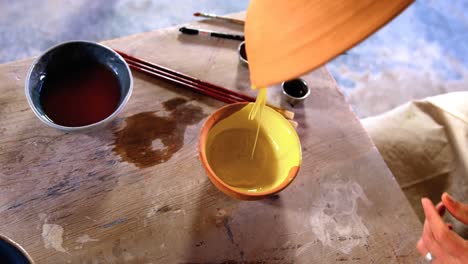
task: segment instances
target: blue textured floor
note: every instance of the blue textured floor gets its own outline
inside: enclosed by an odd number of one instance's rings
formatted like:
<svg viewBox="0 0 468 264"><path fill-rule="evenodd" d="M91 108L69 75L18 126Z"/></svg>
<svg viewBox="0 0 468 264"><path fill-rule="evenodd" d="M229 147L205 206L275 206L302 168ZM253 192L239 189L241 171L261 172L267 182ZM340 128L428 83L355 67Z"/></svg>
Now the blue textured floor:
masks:
<svg viewBox="0 0 468 264"><path fill-rule="evenodd" d="M390 24L356 47L346 56L341 56L332 63L335 66L344 65L352 65L356 71L368 71L372 73L377 73L383 69L389 69L399 67L408 67L414 69L430 68L435 71L443 78L449 80L460 80L464 74L454 65L458 63L465 68L468 67L468 17L464 16L468 13L468 2L455 1L450 3L442 1L430 1L428 2L416 2ZM341 82L350 88L355 87L355 83L350 79L342 78Z"/></svg>
<svg viewBox="0 0 468 264"><path fill-rule="evenodd" d="M341 56L332 63L334 69L340 65L351 65L355 71L377 73L384 69L389 69L401 67L407 67L413 69L431 69L440 77L446 80L460 80L463 76L463 72L468 66L468 17L464 14L468 14L468 1L454 1L449 3L445 1L420 1L415 3L389 25L355 48L346 56ZM339 82L348 88L355 88L355 81L342 76Z"/></svg>
<svg viewBox="0 0 468 264"><path fill-rule="evenodd" d="M409 100L455 90L468 90L468 9L468 1L451 1L436 0L416 2L401 15L380 31L344 55L327 64L330 70L347 96L359 116L363 117L380 113ZM138 1L123 0L111 1L81 0L69 1L48 0L42 1L14 1L0 0L0 63L36 55L50 46L63 41L72 39L103 40L156 29L193 20L192 13L198 11L204 11L222 14L244 10L248 4L247 0L225 1L142 0Z"/></svg>
<svg viewBox="0 0 468 264"><path fill-rule="evenodd" d="M434 0L432 1L417 1L389 24L344 55L327 64L329 69L347 95L349 100L359 116L364 117L381 113L412 99L416 99L452 91L468 90L468 1L450 1Z"/></svg>
<svg viewBox="0 0 468 264"><path fill-rule="evenodd" d="M119 0L115 1L85 0L45 0L41 1L31 0L16 1L0 0L0 63L40 54L40 52L55 44L68 40L79 39L99 41L157 29L195 20L192 14L197 11L204 11L222 14L242 11L246 9L248 2L244 0L228 1L198 0L194 1L176 0Z"/></svg>

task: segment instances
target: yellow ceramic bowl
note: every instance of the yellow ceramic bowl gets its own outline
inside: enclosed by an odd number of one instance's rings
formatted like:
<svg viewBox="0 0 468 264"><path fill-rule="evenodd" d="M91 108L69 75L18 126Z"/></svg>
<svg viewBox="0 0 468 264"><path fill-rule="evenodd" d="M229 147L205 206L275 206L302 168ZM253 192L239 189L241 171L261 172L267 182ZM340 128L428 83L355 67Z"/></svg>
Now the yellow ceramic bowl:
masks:
<svg viewBox="0 0 468 264"><path fill-rule="evenodd" d="M199 141L199 153L201 161L212 183L223 192L235 198L247 200L259 199L276 193L282 190L290 184L297 174L301 163L301 147L299 138L293 126L280 114L268 106L264 108L261 119L247 120L253 103L234 103L221 108L208 117L201 130ZM259 121L261 125L257 144L252 157L252 151Z"/></svg>

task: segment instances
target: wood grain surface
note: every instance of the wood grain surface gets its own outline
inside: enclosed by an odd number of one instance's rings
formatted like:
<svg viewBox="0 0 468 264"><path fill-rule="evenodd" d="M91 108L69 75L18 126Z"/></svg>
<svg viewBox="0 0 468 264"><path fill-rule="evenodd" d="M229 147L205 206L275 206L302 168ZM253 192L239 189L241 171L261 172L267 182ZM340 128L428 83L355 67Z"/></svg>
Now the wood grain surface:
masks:
<svg viewBox="0 0 468 264"><path fill-rule="evenodd" d="M302 106L294 108L303 150L303 165L295 181L279 195L264 200L252 202L234 200L221 193L208 180L197 157L197 139L202 123L207 116L223 104L212 99L134 72L134 92L123 112L107 127L94 131L82 133L65 133L48 127L40 122L29 109L24 93L24 78L32 59L0 65L0 233L10 237L24 247L37 263L414 263L418 261L415 244L421 231L421 225L392 175L328 72L323 67L303 77L311 87L311 95ZM216 84L251 94L247 69L238 62L236 41L181 35L175 27L104 42L109 46ZM202 22L192 24L203 28L240 32L240 27L219 22ZM269 101L278 105L282 98L277 86L269 90Z"/></svg>

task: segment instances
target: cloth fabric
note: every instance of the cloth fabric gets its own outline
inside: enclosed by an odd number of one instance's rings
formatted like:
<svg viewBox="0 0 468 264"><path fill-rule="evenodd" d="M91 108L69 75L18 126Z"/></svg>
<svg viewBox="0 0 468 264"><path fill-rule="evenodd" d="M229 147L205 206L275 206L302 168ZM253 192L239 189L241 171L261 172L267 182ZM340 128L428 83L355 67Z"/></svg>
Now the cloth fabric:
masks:
<svg viewBox="0 0 468 264"><path fill-rule="evenodd" d="M432 97L407 103L381 115L360 120L361 121L412 205L419 218L424 221L424 214L420 202L421 197L428 197L435 203L439 202L442 193L446 191L466 204L468 200L468 92L455 92ZM454 230L466 238L468 231L466 227L449 216L445 217L454 224Z"/></svg>

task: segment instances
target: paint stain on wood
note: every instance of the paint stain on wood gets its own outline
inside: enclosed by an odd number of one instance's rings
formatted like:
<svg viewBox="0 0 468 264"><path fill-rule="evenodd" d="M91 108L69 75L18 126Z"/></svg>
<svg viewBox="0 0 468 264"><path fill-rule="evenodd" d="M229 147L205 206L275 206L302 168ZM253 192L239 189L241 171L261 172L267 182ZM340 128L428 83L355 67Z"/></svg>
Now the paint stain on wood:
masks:
<svg viewBox="0 0 468 264"><path fill-rule="evenodd" d="M229 260L224 260L220 262L183 262L178 264L266 264L269 262L262 260L247 261Z"/></svg>
<svg viewBox="0 0 468 264"><path fill-rule="evenodd" d="M163 206L156 211L159 213L165 213L170 211L173 209L168 205L164 205L166 206Z"/></svg>
<svg viewBox="0 0 468 264"><path fill-rule="evenodd" d="M195 247L200 247L206 244L205 243L204 241L200 241L199 243L195 244Z"/></svg>
<svg viewBox="0 0 468 264"><path fill-rule="evenodd" d="M179 150L183 147L185 131L188 125L194 125L206 117L201 108L187 103L188 101L183 98L174 98L163 103L164 108L169 112L169 116L159 116L154 112L144 112L125 118L126 126L122 129L115 132L115 143L114 152L121 156L123 160L134 164L140 168L150 167L167 161Z"/></svg>
<svg viewBox="0 0 468 264"><path fill-rule="evenodd" d="M224 228L225 226L226 234L227 234L229 239L231 243L234 243L234 238L233 233L229 224L228 219L225 219L223 222Z"/></svg>
<svg viewBox="0 0 468 264"><path fill-rule="evenodd" d="M117 219L111 222L101 225L100 227L104 228L108 228L113 226L119 224L126 222L128 220L125 218L121 218Z"/></svg>

